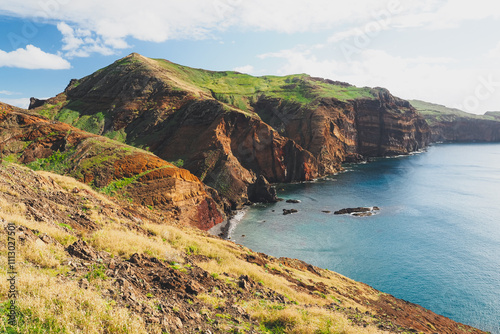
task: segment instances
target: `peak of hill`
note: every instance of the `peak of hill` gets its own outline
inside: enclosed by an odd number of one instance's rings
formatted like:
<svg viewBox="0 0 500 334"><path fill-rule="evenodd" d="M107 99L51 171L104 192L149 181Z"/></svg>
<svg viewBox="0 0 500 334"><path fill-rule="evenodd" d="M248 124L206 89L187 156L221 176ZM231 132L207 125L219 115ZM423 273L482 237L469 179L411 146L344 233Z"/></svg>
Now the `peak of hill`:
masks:
<svg viewBox="0 0 500 334"><path fill-rule="evenodd" d="M416 100L410 100L411 104L427 121L431 129L431 139L435 142L471 142L475 141L486 142L496 142L500 141L500 113L490 112L483 115L472 114L455 108L450 108L442 105Z"/></svg>
<svg viewBox="0 0 500 334"><path fill-rule="evenodd" d="M165 160L182 162L183 166L230 201L234 208L246 202L248 197L248 185L253 184L261 176L272 182L285 182L309 180L339 171L343 161L357 161L365 157L406 154L424 147L428 144L428 126L408 102L393 96L383 88L359 88L345 83L311 77L304 74L280 77L272 76L255 77L231 71L219 72L191 68L160 59L152 59L136 54L132 54L80 80L72 80L64 92L45 102L33 101L34 111L47 117L148 150Z"/></svg>

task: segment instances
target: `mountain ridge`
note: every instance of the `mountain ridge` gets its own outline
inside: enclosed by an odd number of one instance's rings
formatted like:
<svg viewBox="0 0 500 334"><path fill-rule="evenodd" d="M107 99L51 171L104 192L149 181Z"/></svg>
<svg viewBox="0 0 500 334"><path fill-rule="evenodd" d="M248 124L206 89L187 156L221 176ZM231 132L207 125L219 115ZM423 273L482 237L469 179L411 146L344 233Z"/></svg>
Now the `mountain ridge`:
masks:
<svg viewBox="0 0 500 334"><path fill-rule="evenodd" d="M183 161L185 167L231 202L234 209L247 201L248 185L253 184L261 174L271 183L305 181L337 172L344 161L357 161L366 157L406 154L425 147L429 141L429 128L408 102L395 97L383 88L359 88L343 83L302 75L256 77L231 71L217 72L190 68L162 60L147 58L137 54L132 54L84 78L72 81L65 91L33 110L45 116L152 151L161 158L171 161Z"/></svg>

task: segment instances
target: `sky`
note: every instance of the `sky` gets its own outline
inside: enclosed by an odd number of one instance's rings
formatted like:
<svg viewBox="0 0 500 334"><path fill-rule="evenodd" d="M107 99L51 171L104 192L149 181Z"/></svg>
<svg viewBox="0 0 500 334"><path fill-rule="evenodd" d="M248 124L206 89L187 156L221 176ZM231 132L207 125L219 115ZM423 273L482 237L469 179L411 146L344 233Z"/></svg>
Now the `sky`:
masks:
<svg viewBox="0 0 500 334"><path fill-rule="evenodd" d="M0 101L26 108L30 97L47 98L62 92L72 78L81 78L133 52L152 58L162 58L187 66L212 70L233 70L258 76L305 73L318 77L347 82L360 87L385 87L395 95L407 99L418 99L461 109L476 114L500 110L500 5L494 0L353 0L349 1L325 0L141 0L0 0Z"/></svg>

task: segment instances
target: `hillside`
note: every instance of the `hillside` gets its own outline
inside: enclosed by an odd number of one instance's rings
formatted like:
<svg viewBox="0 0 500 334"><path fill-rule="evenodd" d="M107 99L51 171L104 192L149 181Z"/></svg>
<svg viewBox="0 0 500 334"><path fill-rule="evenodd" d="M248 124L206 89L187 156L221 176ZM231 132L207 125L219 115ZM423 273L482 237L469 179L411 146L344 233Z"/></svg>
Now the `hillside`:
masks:
<svg viewBox="0 0 500 334"><path fill-rule="evenodd" d="M429 125L431 130L431 140L434 142L496 142L500 141L500 113L496 112L489 112L483 115L479 115L468 113L458 109L450 108L440 105L418 100L410 100L411 105L423 116Z"/></svg>
<svg viewBox="0 0 500 334"><path fill-rule="evenodd" d="M51 121L24 110L0 103L0 155L5 161L22 163L36 170L47 170L74 177L106 193L118 196L131 205L141 205L155 207L173 215L187 224L207 230L224 219L224 208L218 208L218 203L222 203L215 192L202 184L196 176L161 159L149 152L126 145L103 137L88 133L61 122ZM81 221L90 221L89 216L82 214Z"/></svg>
<svg viewBox="0 0 500 334"><path fill-rule="evenodd" d="M64 122L93 133L103 135L152 152L163 159L181 164L206 184L216 189L236 207L246 202L248 197L248 186L262 176L270 182L288 182L309 180L339 171L343 161L357 161L366 157L406 154L424 147L429 143L429 128L408 102L397 98L382 88L358 88L348 84L301 75L256 77L235 72L216 72L186 67L163 60L147 58L137 54L132 54L80 80L72 80L64 92L47 101L32 100L32 110L51 119Z"/></svg>
<svg viewBox="0 0 500 334"><path fill-rule="evenodd" d="M165 216L166 211L137 205L129 206L71 178L44 171L35 171L4 160L0 165L0 225L5 231L9 223L15 224L16 241L17 303L20 313L17 327L7 324L7 238L0 239L0 296L2 300L0 329L7 333L286 333L483 333L478 330L452 321L413 304L400 300L327 270L321 269L293 259L276 258L253 252L247 248L209 235L201 230L185 226L174 218Z"/></svg>

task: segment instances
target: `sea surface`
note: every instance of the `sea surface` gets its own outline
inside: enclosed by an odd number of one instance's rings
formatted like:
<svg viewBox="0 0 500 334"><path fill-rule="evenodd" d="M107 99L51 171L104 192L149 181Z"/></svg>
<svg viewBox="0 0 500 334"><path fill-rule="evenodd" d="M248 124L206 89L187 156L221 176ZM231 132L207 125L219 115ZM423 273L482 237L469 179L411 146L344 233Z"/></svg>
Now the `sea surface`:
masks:
<svg viewBox="0 0 500 334"><path fill-rule="evenodd" d="M314 182L278 186L278 195L285 199L298 199L302 203L292 204L283 202L267 205L260 204L252 206L230 232L231 239L254 250L276 256L283 256L301 259L320 267L332 270L402 299L416 303L452 319L496 334L500 334L500 144L442 144L429 147L426 152L409 156L377 159L367 164L345 165L346 171ZM346 215L334 215L332 211L357 206L380 206L380 213L370 217L357 217ZM284 216L282 212L283 208L296 208L298 213Z"/></svg>

